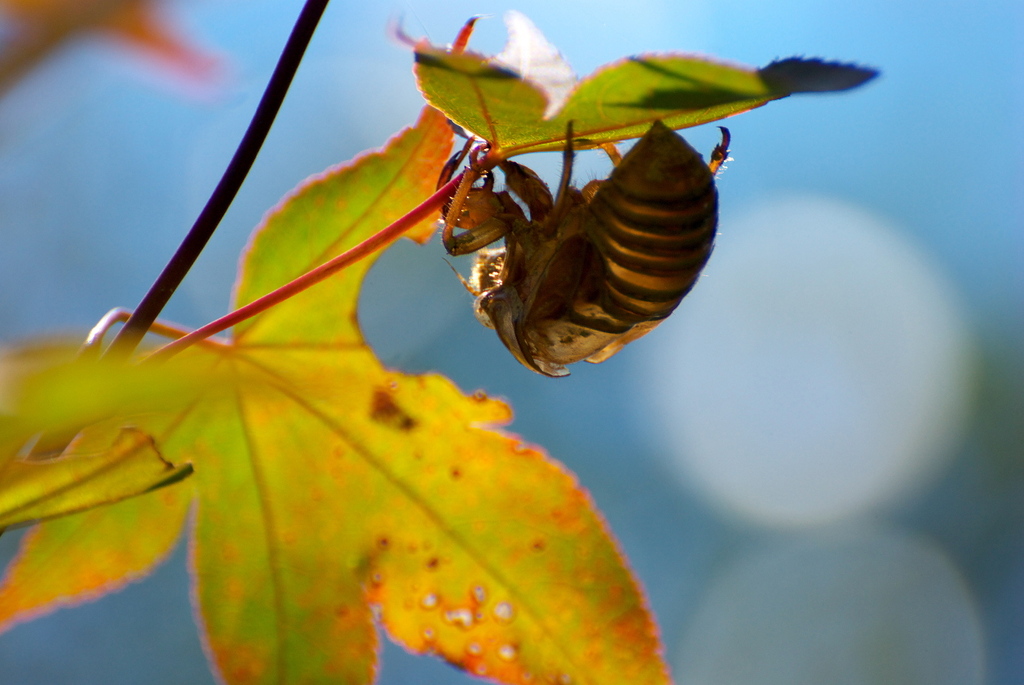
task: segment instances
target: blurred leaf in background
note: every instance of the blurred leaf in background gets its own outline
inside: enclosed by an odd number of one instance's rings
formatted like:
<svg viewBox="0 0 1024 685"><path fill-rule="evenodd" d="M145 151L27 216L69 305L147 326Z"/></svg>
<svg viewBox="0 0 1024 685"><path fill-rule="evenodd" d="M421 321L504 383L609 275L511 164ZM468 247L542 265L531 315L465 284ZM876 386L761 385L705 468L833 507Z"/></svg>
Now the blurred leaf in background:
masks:
<svg viewBox="0 0 1024 685"><path fill-rule="evenodd" d="M189 78L203 80L212 77L216 67L215 59L176 35L160 12L157 0L2 0L0 9L9 20L8 37L0 50L0 92L7 90L27 71L67 41L75 40L89 34L101 34L129 45L140 54L157 61Z"/></svg>

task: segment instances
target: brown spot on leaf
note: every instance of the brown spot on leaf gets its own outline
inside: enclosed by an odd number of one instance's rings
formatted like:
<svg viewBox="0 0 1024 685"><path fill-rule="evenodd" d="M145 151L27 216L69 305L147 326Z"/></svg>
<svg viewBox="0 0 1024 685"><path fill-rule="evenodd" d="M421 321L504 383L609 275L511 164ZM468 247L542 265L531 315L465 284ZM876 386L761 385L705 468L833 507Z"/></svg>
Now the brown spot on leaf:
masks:
<svg viewBox="0 0 1024 685"><path fill-rule="evenodd" d="M377 545L380 549L385 550L389 548L390 544L390 540L385 536L380 536L377 541Z"/></svg>
<svg viewBox="0 0 1024 685"><path fill-rule="evenodd" d="M436 570L439 564L439 559L436 557L431 557L426 564L427 568L431 570Z"/></svg>
<svg viewBox="0 0 1024 685"><path fill-rule="evenodd" d="M374 392L371 408L370 417L373 421L397 430L409 431L416 427L417 421L402 410L395 402L391 390L387 388L377 388Z"/></svg>
<svg viewBox="0 0 1024 685"><path fill-rule="evenodd" d="M543 538L537 538L532 544L532 549L537 552L542 552L546 548L546 544Z"/></svg>
<svg viewBox="0 0 1024 685"><path fill-rule="evenodd" d="M462 473L460 469L456 467L453 467L450 472L453 479L459 479L462 475Z"/></svg>

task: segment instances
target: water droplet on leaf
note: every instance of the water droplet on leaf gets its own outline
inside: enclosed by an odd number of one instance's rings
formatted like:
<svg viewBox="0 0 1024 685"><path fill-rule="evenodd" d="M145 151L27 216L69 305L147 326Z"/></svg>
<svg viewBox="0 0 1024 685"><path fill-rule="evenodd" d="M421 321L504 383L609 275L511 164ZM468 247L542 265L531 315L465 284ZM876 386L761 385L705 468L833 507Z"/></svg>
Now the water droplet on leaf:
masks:
<svg viewBox="0 0 1024 685"><path fill-rule="evenodd" d="M512 606L509 602L500 602L493 609L494 616L501 622L509 622L513 620L514 616L514 610Z"/></svg>
<svg viewBox="0 0 1024 685"><path fill-rule="evenodd" d="M446 621L461 628L467 629L473 626L474 621L472 612L465 608L449 610L445 612L444 617Z"/></svg>

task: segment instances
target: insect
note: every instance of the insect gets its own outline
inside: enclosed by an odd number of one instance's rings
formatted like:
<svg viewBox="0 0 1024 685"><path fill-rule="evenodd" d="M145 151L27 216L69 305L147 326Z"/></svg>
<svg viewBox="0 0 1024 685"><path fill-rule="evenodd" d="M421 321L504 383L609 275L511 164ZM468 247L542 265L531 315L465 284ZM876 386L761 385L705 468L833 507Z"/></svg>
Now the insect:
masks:
<svg viewBox="0 0 1024 685"><path fill-rule="evenodd" d="M499 163L508 189L495 193L492 172L477 172L480 183L447 207L442 238L449 255L478 253L467 287L476 297L474 308L479 321L496 331L502 342L523 365L546 376L568 376L565 365L584 360L599 364L667 318L693 286L712 251L717 223L717 193L713 177L727 155L730 136L725 128L708 164L682 137L657 120L615 167L608 179L591 181L579 189L570 185L574 155L570 122L557 195L553 198L547 185L529 168L506 159ZM445 180L461 162L455 156L441 178ZM504 236L504 247L486 247ZM513 192L529 212L512 198Z"/></svg>

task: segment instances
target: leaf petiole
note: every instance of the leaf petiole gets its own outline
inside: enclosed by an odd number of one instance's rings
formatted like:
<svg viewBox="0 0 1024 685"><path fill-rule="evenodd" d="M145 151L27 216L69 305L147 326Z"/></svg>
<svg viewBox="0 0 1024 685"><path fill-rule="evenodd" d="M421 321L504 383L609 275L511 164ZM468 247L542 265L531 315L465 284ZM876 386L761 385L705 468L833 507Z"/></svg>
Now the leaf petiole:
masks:
<svg viewBox="0 0 1024 685"><path fill-rule="evenodd" d="M120 306L109 311L93 326L80 350L80 355L84 357L90 356L98 358L102 347L103 339L112 327L129 319L132 311ZM181 338L191 333L191 331L178 325L156 319L148 331L172 340ZM223 346L227 343L207 339L203 342L213 345Z"/></svg>
<svg viewBox="0 0 1024 685"><path fill-rule="evenodd" d="M464 174L459 174L452 179L407 214L366 240L275 290L163 346L146 358L147 363L164 361L192 345L258 314L315 285L354 263L385 247L437 211L452 197L462 180Z"/></svg>

